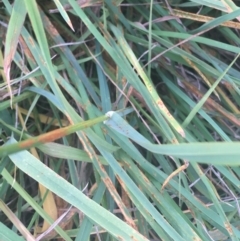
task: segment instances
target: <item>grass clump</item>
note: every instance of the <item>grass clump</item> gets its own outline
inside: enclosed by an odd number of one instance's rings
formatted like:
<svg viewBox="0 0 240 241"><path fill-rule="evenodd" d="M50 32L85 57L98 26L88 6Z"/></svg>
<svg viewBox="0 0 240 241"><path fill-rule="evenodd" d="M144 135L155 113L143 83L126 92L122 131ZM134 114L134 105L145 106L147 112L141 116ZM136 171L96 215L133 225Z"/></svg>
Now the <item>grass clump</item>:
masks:
<svg viewBox="0 0 240 241"><path fill-rule="evenodd" d="M239 240L239 162L240 158L239 139L239 49L239 8L231 1L180 1L170 2L105 0L79 1L14 1L3 0L0 4L0 40L1 45L0 60L1 71L0 108L0 126L1 130L0 165L0 234L1 240L166 240Z"/></svg>

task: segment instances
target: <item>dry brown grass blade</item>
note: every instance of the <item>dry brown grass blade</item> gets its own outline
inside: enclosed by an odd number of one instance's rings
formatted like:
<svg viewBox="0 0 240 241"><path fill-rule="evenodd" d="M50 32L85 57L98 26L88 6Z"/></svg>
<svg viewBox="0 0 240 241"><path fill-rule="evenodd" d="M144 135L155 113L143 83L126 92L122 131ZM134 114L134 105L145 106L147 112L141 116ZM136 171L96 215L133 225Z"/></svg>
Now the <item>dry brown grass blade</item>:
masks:
<svg viewBox="0 0 240 241"><path fill-rule="evenodd" d="M174 172L171 173L164 182L161 188L161 192L163 191L169 182L173 177L177 175L181 172L185 170L186 170L189 165L189 162L185 161L185 163L174 171Z"/></svg>
<svg viewBox="0 0 240 241"><path fill-rule="evenodd" d="M205 23L210 21L214 19L215 18L207 16L196 14L191 13L179 10L173 10L173 16L185 19L189 19L194 21L203 22ZM223 26L235 29L240 29L240 23L231 21L227 21L219 25L222 26Z"/></svg>

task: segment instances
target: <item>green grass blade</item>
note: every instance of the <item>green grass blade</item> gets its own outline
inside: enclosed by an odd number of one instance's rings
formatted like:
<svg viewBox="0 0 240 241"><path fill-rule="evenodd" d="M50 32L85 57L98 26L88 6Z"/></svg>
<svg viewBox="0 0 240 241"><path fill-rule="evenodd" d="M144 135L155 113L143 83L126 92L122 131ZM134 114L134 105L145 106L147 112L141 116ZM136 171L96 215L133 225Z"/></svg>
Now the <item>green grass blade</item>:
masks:
<svg viewBox="0 0 240 241"><path fill-rule="evenodd" d="M219 165L239 165L239 154L240 156L239 142L230 143L226 142L219 143L215 142L211 143L199 143L168 145L156 145L151 143L144 137L140 134L116 113L112 112L108 112L107 115L111 118L104 122L107 125L123 135L124 135L133 140L145 148L155 153L160 153L158 154L173 156L177 157L191 161Z"/></svg>
<svg viewBox="0 0 240 241"><path fill-rule="evenodd" d="M47 167L28 152L27 151L23 151L16 154L12 154L9 156L16 166L23 171L50 190L55 193L60 197L80 210L88 216L95 222L99 224L117 238L120 238L126 240L132 240L136 239L140 241L146 241L146 239L132 228L119 219L99 205L90 199L86 196L80 191L50 169ZM22 161L18 162L20 158Z"/></svg>
<svg viewBox="0 0 240 241"><path fill-rule="evenodd" d="M21 237L14 232L6 226L1 222L0 223L0 231L1 229L0 236L0 240L9 241L24 241L25 239Z"/></svg>

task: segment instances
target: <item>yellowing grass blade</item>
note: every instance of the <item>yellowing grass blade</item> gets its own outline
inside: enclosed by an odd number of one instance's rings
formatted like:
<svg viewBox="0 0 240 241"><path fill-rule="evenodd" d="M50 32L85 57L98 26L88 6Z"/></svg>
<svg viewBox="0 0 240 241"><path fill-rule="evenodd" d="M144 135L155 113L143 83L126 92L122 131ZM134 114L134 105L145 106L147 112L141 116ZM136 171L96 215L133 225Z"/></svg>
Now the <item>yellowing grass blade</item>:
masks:
<svg viewBox="0 0 240 241"><path fill-rule="evenodd" d="M82 129L84 129L101 122L107 119L109 117L103 116L91 120L82 122L75 125L67 126L69 127L60 128L56 130L40 135L36 137L30 138L26 140L16 143L9 145L5 145L0 147L0 157L3 157L8 155L25 149L29 149L29 148L38 146L44 143L50 142L56 140L65 136L73 133ZM1 124L1 119L0 122Z"/></svg>

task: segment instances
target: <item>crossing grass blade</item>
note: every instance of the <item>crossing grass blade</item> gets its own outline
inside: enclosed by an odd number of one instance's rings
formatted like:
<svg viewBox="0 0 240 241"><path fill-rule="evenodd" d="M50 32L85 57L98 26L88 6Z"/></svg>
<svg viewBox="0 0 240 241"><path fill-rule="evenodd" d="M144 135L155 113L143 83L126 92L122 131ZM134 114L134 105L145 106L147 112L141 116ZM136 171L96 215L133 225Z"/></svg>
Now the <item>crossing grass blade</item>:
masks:
<svg viewBox="0 0 240 241"><path fill-rule="evenodd" d="M94 119L96 120L91 120L87 121L67 127L61 128L41 135L36 137L33 137L15 144L3 146L0 147L0 157L4 157L10 154L21 151L22 150L28 149L32 147L37 147L37 146L45 143L54 141L61 138L80 130L85 129L94 125L102 122L108 118L107 116L103 116L101 117Z"/></svg>

